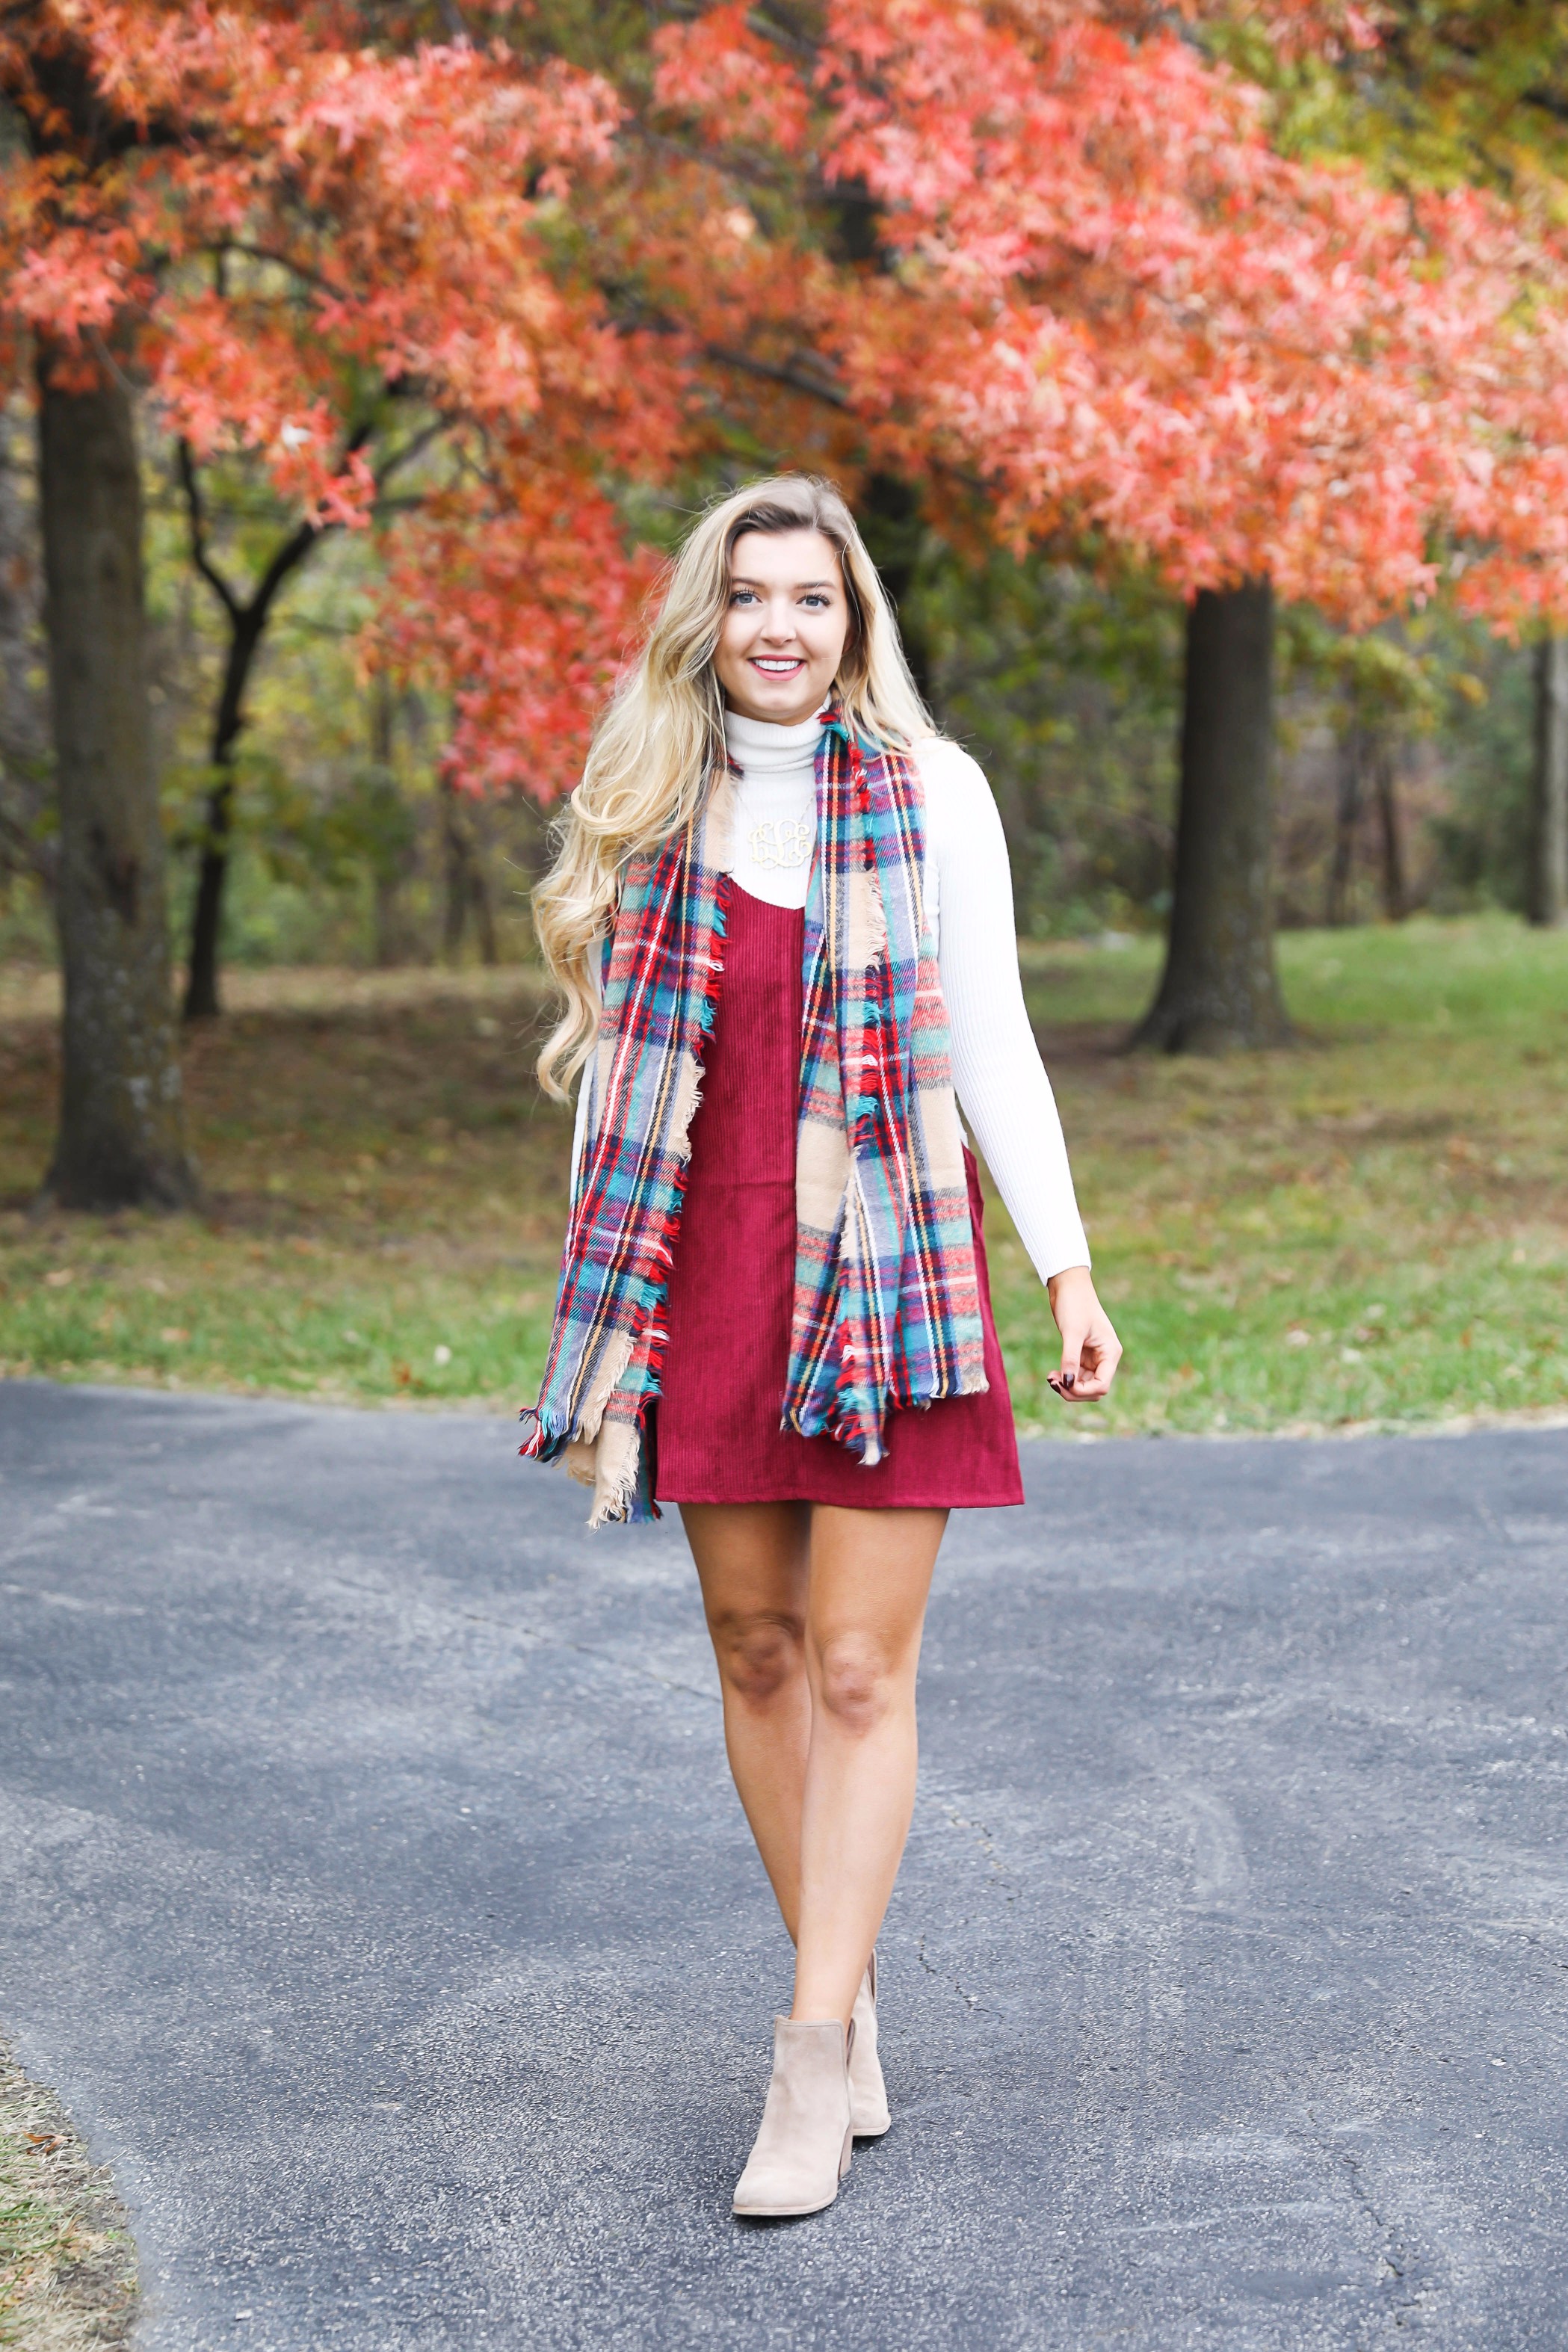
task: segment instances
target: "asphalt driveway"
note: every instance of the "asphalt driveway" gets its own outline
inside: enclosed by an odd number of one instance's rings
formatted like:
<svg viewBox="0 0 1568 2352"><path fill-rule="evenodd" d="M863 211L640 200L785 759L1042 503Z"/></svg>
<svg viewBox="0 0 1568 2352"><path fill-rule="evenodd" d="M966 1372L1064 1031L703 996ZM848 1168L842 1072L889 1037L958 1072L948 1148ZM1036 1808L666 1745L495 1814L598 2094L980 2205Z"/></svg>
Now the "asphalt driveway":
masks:
<svg viewBox="0 0 1568 2352"><path fill-rule="evenodd" d="M884 2032L895 2131L858 2157L838 2207L805 2224L744 2229L726 2209L756 2117L788 1957L725 1773L713 1677L678 1528L583 1535L578 1490L516 1459L506 1423L13 1385L0 1391L0 2020L115 2170L142 2253L145 2352L544 2347L1425 2347L1561 2352L1568 2325L1568 1431L1331 1444L1127 1443L1027 1448L1028 1508L957 1519L940 1567L923 1676L923 1794L884 1944Z"/></svg>

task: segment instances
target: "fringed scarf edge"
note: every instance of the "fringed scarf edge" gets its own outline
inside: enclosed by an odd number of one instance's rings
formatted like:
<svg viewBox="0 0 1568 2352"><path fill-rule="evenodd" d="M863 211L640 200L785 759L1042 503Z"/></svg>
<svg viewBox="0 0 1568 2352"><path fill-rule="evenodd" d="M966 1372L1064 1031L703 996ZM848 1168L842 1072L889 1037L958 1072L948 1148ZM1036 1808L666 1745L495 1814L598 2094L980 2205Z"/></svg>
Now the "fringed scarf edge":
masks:
<svg viewBox="0 0 1568 2352"><path fill-rule="evenodd" d="M713 876L712 915L689 1042L696 1078L662 1148L672 1163L669 1204L652 1214L653 1250L661 1272L633 1276L638 1291L628 1327L617 1336L587 1394L574 1410L552 1410L545 1402L549 1368L538 1403L520 1409L520 1422L527 1432L519 1455L549 1464L560 1459L571 1478L594 1491L587 1526L656 1520L662 1517L653 1494L644 1440L647 1412L660 1392L668 1333L662 1321L690 1168L690 1128L701 1100L702 1048L710 1037L720 999L731 877L713 870L705 857L698 861ZM710 829L729 820L717 795L700 831L704 848ZM563 1260L563 1274L571 1263L580 1202L574 1200ZM585 1188L597 1132L585 1143L578 1181Z"/></svg>

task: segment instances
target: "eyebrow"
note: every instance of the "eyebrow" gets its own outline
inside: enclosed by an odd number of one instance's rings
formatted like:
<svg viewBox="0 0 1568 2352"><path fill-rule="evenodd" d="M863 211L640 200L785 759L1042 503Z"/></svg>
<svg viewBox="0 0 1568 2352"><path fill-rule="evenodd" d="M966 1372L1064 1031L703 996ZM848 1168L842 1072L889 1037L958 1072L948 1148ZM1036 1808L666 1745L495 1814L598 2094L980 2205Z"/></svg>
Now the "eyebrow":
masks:
<svg viewBox="0 0 1568 2352"><path fill-rule="evenodd" d="M828 578L801 582L794 584L794 593L802 593L805 590L836 588L839 583ZM757 587L768 584L747 575L731 573L730 583L732 587L743 585Z"/></svg>

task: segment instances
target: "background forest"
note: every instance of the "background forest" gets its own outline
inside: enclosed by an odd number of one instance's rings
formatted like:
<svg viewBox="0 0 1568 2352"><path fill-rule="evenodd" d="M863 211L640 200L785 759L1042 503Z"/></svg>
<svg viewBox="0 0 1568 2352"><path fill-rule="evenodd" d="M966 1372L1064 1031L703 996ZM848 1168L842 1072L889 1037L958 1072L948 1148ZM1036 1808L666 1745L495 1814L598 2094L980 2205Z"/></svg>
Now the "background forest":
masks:
<svg viewBox="0 0 1568 2352"><path fill-rule="evenodd" d="M844 486L889 588L931 708L987 771L1010 842L1026 999L1062 1105L1103 1292L1129 1349L1103 1430L1352 1427L1563 1409L1568 1386L1568 5L1347 0L27 0L0 25L0 1371L393 1401L521 1402L543 1360L565 1204L567 1121L531 1077L545 997L526 899L667 551L707 499L775 467L821 471ZM998 1202L988 1232L998 1317L1023 1422L1051 1427L1049 1311Z"/></svg>
<svg viewBox="0 0 1568 2352"><path fill-rule="evenodd" d="M357 967L526 961L533 950L525 895L548 845L549 814L524 790L479 797L446 787L440 762L451 721L442 696L367 673L360 648L379 557L373 537L328 540L284 592L258 658L238 765L237 846L226 911L225 954L239 967L319 961ZM934 528L870 515L867 526L898 595L910 656L940 723L974 752L994 784L1009 838L1020 932L1039 940L1161 931L1169 910L1183 654L1183 605L1156 581L1113 565L947 544ZM1353 637L1302 606L1281 616L1276 777L1276 915L1286 929L1525 905L1533 721L1532 648L1439 609ZM53 836L30 419L11 415L0 498L0 646L5 665L0 841L0 958L51 967L57 955L47 887ZM146 468L152 688L171 868L172 949L184 957L195 886L211 731L227 640L222 614L189 559L188 519L173 452L154 436ZM213 546L236 571L258 570L287 528L285 513L256 481L234 478L213 507ZM638 530L668 540L726 478L717 473L636 508ZM1398 845L1398 887L1390 895L1387 853L1390 808Z"/></svg>

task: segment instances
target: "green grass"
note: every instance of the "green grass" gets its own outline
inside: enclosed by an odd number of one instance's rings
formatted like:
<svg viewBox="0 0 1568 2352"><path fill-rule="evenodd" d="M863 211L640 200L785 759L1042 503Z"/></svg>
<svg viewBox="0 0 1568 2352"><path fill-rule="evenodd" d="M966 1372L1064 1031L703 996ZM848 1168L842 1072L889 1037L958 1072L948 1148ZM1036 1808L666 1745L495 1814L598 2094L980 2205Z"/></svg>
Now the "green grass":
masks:
<svg viewBox="0 0 1568 2352"><path fill-rule="evenodd" d="M1129 1350L1109 1406L1068 1412L1044 1386L1057 1352L1047 1307L998 1202L988 1212L994 1292L1020 1423L1058 1432L1336 1428L1568 1411L1568 940L1493 918L1287 937L1280 960L1301 1043L1292 1051L1210 1061L1123 1055L1116 1049L1157 976L1152 945L1027 950L1029 996L1060 1097L1101 1288ZM527 1069L538 1002L528 973L479 975L252 974L236 982L239 1011L192 1042L187 1076L195 1136L212 1199L205 1218L29 1219L26 1205L47 1155L54 1075L52 1024L20 987L0 1036L0 1370L368 1401L520 1402L531 1392L546 1339L564 1198L568 1120L534 1097Z"/></svg>
<svg viewBox="0 0 1568 2352"><path fill-rule="evenodd" d="M570 1116L538 1099L528 1071L539 997L527 973L394 975L388 982L336 973L249 975L233 987L240 1010L191 1039L185 1069L195 1141L210 1202L205 1217L29 1218L22 1204L47 1156L55 1045L47 1022L11 1023L0 1157L0 1370L178 1387L305 1393L346 1401L522 1401L546 1346L564 1202Z"/></svg>
<svg viewBox="0 0 1568 2352"><path fill-rule="evenodd" d="M1280 944L1285 989L1301 1039L1294 1051L1215 1060L1108 1055L1107 1048L1146 1001L1158 971L1154 949L1033 950L1026 958L1031 1004L1048 1043L1103 1292L1129 1350L1126 1374L1095 1426L1118 1430L1243 1430L1402 1424L1568 1407L1568 940L1493 919L1289 936ZM1043 1384L1055 1358L1019 1248L1002 1221L993 1263L997 1307L1020 1420L1059 1427L1063 1413Z"/></svg>

